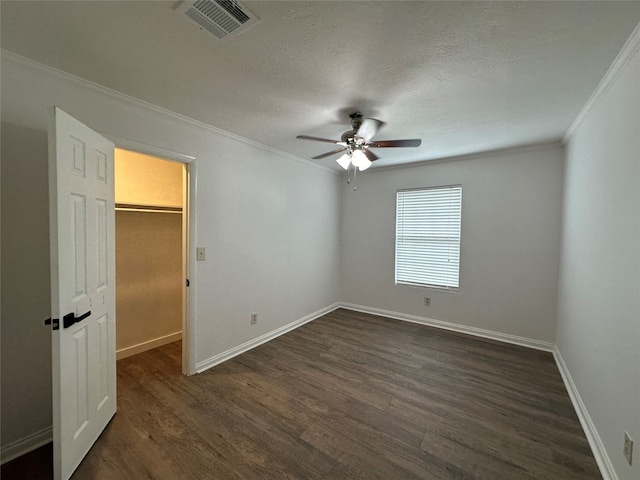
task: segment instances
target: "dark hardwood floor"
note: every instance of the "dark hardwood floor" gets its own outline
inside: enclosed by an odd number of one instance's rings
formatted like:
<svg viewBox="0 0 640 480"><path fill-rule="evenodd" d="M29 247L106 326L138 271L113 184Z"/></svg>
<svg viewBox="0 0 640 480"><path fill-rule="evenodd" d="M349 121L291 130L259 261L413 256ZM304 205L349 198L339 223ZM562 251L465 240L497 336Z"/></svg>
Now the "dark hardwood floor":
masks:
<svg viewBox="0 0 640 480"><path fill-rule="evenodd" d="M172 344L118 362L118 412L72 478L76 479L385 479L587 480L602 479L551 354L417 325L339 309L300 328L196 376L186 377L180 374L180 344ZM2 478L51 478L51 449L50 445L2 467Z"/></svg>

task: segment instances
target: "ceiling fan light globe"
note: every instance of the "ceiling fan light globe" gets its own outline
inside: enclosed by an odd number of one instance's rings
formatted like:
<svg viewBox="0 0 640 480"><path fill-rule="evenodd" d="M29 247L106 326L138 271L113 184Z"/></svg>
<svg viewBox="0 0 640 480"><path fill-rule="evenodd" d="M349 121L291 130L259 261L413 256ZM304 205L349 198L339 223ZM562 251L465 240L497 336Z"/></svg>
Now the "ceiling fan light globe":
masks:
<svg viewBox="0 0 640 480"><path fill-rule="evenodd" d="M345 170L347 170L351 162L349 155L345 153L335 161Z"/></svg>
<svg viewBox="0 0 640 480"><path fill-rule="evenodd" d="M369 159L365 157L364 160L362 160L358 166L359 171L363 171L369 168L372 164L372 163Z"/></svg>
<svg viewBox="0 0 640 480"><path fill-rule="evenodd" d="M359 168L360 172L361 171L365 170L371 166L371 161L366 157L365 153L361 150L355 150L352 155L352 162L354 166Z"/></svg>

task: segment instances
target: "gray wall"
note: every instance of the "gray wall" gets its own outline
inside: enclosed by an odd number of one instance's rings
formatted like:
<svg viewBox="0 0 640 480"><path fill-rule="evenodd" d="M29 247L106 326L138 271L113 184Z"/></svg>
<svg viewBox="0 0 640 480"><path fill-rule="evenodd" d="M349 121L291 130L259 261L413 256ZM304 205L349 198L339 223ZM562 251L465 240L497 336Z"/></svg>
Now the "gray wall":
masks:
<svg viewBox="0 0 640 480"><path fill-rule="evenodd" d="M357 178L357 191L343 190L344 207L342 255L342 299L350 303L462 325L552 343L555 333L556 301L561 215L563 152L560 146L484 155L453 161L379 171L371 170ZM398 189L446 185L461 184L463 188L460 287L459 292L453 293L417 287L394 285L395 194ZM432 297L432 306L424 307L423 296Z"/></svg>
<svg viewBox="0 0 640 480"><path fill-rule="evenodd" d="M562 250L559 289L557 346L619 479L640 479L640 309L640 54L636 53L612 85L581 122L568 141L567 152ZM622 454L623 433L626 429L635 440L634 465L630 468Z"/></svg>
<svg viewBox="0 0 640 480"><path fill-rule="evenodd" d="M2 445L49 428L52 422L51 401L51 352L50 327L45 327L43 321L50 316L49 237L47 136L43 131L3 122L1 126L1 241L1 338L0 408L2 427Z"/></svg>
<svg viewBox="0 0 640 480"><path fill-rule="evenodd" d="M557 344L577 389L619 478L640 478L640 461L630 468L622 456L622 431L627 430L637 442L640 437L640 314L640 89L640 62L637 53L602 99L569 138L563 191L563 151L559 146L483 155L453 161L379 171L374 169L359 177L356 194L330 173L181 120L41 68L2 57L2 363L2 447L49 427L51 382L49 333L41 321L49 315L48 214L45 107L56 104L99 131L198 157L198 196L197 243L207 247L207 261L197 267L197 361L203 361L339 300ZM463 184L462 264L460 293L393 286L394 196L396 189L456 183ZM256 327L249 327L248 312L259 311L262 319ZM434 299L431 308L421 304L425 294Z"/></svg>
<svg viewBox="0 0 640 480"><path fill-rule="evenodd" d="M51 363L50 333L41 323L49 314L49 277L46 125L47 107L55 105L101 133L197 157L196 243L207 248L207 261L197 263L192 278L196 301L191 307L195 312L195 362L202 362L338 302L339 277L340 201L339 176L238 138L195 123L18 58L2 54L2 344L1 441L3 448L51 425ZM250 325L250 312L259 312L258 325Z"/></svg>

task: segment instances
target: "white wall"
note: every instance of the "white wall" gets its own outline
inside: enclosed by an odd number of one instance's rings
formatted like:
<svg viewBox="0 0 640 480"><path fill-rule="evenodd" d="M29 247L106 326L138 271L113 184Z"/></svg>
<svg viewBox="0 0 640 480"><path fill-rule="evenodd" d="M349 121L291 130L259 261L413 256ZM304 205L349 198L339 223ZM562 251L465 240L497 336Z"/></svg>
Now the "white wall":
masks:
<svg viewBox="0 0 640 480"><path fill-rule="evenodd" d="M1 340L0 403L2 446L24 437L47 429L52 423L51 386L51 344L49 327L44 326L43 321L50 316L49 241L47 137L45 132L2 122L0 143L1 169L1 281L2 286L1 305Z"/></svg>
<svg viewBox="0 0 640 480"><path fill-rule="evenodd" d="M451 161L376 171L372 169L358 177L357 193L345 187L343 194L344 207L342 265L342 299L350 303L487 330L543 342L553 342L555 333L556 295L560 238L563 153L561 146L490 154ZM463 189L460 288L457 294L416 287L394 285L395 209L395 194L398 189L426 187L461 183ZM423 296L432 297L432 306L424 307Z"/></svg>
<svg viewBox="0 0 640 480"><path fill-rule="evenodd" d="M618 479L640 479L640 56L637 52L611 86L575 129L568 141L565 180L564 214L559 287L557 346ZM629 432L635 441L634 464L631 468L622 455L624 430Z"/></svg>
<svg viewBox="0 0 640 480"><path fill-rule="evenodd" d="M197 243L207 247L207 261L197 264L194 286L196 290L196 361L203 361L340 300L369 307L423 317L557 345L619 480L640 478L637 444L640 439L640 255L640 89L640 62L637 54L609 91L572 134L567 147L563 222L561 218L564 152L560 146L490 154L425 165L368 172L359 177L356 194L331 173L118 96L3 55L2 62L2 440L2 447L50 426L50 336L42 321L49 313L46 134L46 106L56 104L100 132L198 157ZM457 294L393 285L395 192L399 188L463 184L461 287ZM636 465L628 467L622 455L622 432L626 429L636 440ZM260 312L259 325L249 327L249 312ZM423 296L432 296L432 307L423 307Z"/></svg>
<svg viewBox="0 0 640 480"><path fill-rule="evenodd" d="M197 157L197 244L207 248L207 261L198 262L191 287L196 289L195 361L203 361L337 302L339 280L340 200L339 177L326 169L316 168L232 136L225 135L65 76L3 54L2 61L2 378L2 447L50 426L50 333L41 323L49 314L49 277L46 169L46 107L57 105L98 132ZM250 312L259 312L258 325L250 326Z"/></svg>

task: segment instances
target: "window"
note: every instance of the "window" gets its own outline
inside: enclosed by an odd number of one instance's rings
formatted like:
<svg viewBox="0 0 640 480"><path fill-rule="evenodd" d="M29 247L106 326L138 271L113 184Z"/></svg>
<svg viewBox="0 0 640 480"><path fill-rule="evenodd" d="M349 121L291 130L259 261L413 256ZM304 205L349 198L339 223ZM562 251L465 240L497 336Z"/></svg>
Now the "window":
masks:
<svg viewBox="0 0 640 480"><path fill-rule="evenodd" d="M452 290L457 290L459 286L460 236L461 226L461 208L462 186L449 186L398 191L396 202L396 231L395 284L422 286Z"/></svg>

